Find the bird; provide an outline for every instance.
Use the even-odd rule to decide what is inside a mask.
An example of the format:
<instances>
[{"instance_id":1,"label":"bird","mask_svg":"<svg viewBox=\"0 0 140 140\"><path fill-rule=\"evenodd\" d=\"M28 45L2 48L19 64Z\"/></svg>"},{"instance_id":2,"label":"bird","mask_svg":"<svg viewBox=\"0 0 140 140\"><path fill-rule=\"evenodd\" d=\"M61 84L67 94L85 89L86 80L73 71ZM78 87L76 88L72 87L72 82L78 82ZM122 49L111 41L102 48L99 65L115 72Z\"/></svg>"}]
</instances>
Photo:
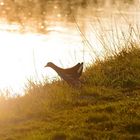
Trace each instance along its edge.
<instances>
[{"instance_id":1,"label":"bird","mask_svg":"<svg viewBox=\"0 0 140 140\"><path fill-rule=\"evenodd\" d=\"M81 83L79 79L82 74L83 68L83 61L82 63L78 63L74 66L73 67L64 69L65 68L61 68L57 66L53 63L52 62L48 62L45 66L46 67L50 67L57 72L58 75L65 81L70 85L75 86L81 85L79 84Z\"/></svg>"}]
</instances>

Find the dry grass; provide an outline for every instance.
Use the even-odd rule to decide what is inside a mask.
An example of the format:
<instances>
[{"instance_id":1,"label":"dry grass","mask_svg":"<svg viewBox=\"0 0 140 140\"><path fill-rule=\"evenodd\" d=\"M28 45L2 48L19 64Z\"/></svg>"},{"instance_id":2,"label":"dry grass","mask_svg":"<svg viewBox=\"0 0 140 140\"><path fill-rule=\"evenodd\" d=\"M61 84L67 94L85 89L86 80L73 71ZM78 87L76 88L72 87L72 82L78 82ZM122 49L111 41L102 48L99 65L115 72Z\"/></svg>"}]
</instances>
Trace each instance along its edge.
<instances>
[{"instance_id":1,"label":"dry grass","mask_svg":"<svg viewBox=\"0 0 140 140\"><path fill-rule=\"evenodd\" d=\"M55 81L51 84L46 82L42 83L35 83L30 81L25 91L25 96L12 99L5 100L4 97L1 97L0 108L0 139L3 140L19 140L17 139L26 140L44 140L48 139L53 140L89 140L95 139L99 140L104 139L109 139L113 140L122 139L140 139L139 131L140 127L140 102L139 104L140 96L140 89L137 87L140 87L140 79L139 75L140 71L140 50L137 46L133 46L128 50L123 50L119 53L104 60L97 62L86 69L83 75L84 82L83 86L79 89L74 89L70 87L65 83L61 81Z\"/></svg>"}]
</instances>

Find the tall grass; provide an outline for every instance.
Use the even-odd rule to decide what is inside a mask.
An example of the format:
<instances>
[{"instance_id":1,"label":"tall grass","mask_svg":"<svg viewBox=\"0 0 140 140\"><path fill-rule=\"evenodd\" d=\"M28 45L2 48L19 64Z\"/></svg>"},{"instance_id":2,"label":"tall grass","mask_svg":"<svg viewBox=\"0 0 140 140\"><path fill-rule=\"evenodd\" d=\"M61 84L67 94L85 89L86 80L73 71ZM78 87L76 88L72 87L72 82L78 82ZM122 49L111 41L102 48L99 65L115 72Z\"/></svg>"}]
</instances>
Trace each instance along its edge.
<instances>
[{"instance_id":1,"label":"tall grass","mask_svg":"<svg viewBox=\"0 0 140 140\"><path fill-rule=\"evenodd\" d=\"M114 48L107 45L111 42L103 36L98 36L101 42L104 52L103 57L97 57L95 61L85 69L81 78L82 84L81 88L75 88L71 87L61 80L55 80L51 83L46 80L44 82L28 81L25 91L25 95L21 97L11 98L8 99L3 96L0 97L0 140L9 140L7 139L16 140L20 139L23 140L50 140L91 140L95 139L100 140L106 140L129 139L131 140L140 138L139 129L140 131L140 102L139 104L140 96L139 94L140 90L140 44L135 39L131 32L125 36L122 32L123 42L116 37L117 33L112 31L112 35L116 35L113 40L117 39L119 43L113 44ZM87 37L80 31L84 40L88 42L88 47L92 47L89 43Z\"/></svg>"}]
</instances>

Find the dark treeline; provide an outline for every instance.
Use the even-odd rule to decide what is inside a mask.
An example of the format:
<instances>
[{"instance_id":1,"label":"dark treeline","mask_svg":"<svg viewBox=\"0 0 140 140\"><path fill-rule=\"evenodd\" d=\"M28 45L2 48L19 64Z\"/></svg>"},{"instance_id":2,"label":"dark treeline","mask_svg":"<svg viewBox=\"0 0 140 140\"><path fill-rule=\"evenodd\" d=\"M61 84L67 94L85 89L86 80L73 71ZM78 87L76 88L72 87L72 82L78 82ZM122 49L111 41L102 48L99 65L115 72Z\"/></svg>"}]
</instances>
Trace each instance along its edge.
<instances>
[{"instance_id":1,"label":"dark treeline","mask_svg":"<svg viewBox=\"0 0 140 140\"><path fill-rule=\"evenodd\" d=\"M133 0L1 0L0 3L0 17L4 18L5 19L9 22L11 23L15 22L20 24L22 27L26 26L25 24L29 23L35 26L35 28L39 29L41 31L45 29L46 29L48 22L52 20L54 21L61 20L72 20L72 15L76 15L79 8L86 8L89 4L91 7L91 5L96 7L103 6L107 4L115 5L118 1L125 3L132 3L135 1Z\"/></svg>"}]
</instances>

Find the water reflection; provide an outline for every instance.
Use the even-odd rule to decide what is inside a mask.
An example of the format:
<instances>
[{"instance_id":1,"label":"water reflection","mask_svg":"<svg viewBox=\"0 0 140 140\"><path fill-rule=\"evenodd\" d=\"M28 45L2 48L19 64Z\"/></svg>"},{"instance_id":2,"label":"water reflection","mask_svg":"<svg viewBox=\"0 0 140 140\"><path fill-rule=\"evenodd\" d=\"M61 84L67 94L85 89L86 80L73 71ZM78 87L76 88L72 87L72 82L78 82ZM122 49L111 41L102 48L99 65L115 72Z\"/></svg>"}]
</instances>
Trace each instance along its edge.
<instances>
[{"instance_id":1,"label":"water reflection","mask_svg":"<svg viewBox=\"0 0 140 140\"><path fill-rule=\"evenodd\" d=\"M26 33L22 34L18 32L0 31L0 38L2 38L0 42L1 43L0 48L0 66L1 64L0 75L1 78L0 83L0 89L12 87L14 92L21 92L22 87L24 87L24 83L26 83L27 79L38 80L43 80L43 78L47 76L51 79L56 76L55 72L49 69L44 69L44 65L48 62L51 61L60 66L67 67L73 65L79 61L83 61L82 58L82 49L83 49L81 37L80 37L78 32L74 30L69 30L65 27L61 26L57 26L53 27L50 27L49 30L50 32L46 35L31 33Z\"/></svg>"},{"instance_id":2,"label":"water reflection","mask_svg":"<svg viewBox=\"0 0 140 140\"><path fill-rule=\"evenodd\" d=\"M73 19L73 23L68 21L64 21L50 22L47 27L47 32L45 29L45 34L37 33L34 32L35 27L27 26L23 29L20 24L11 24L11 25L3 23L0 24L0 62L1 67L0 70L0 89L13 88L13 94L18 93L22 93L24 85L27 81L27 79L30 79L39 81L44 79L44 77L48 77L51 79L56 76L56 73L50 69L45 69L44 66L47 62L51 61L61 67L69 67L76 64L78 62L84 61L86 63L90 63L94 60L96 56L103 57L106 50L114 50L116 46L122 46L124 39L124 33L127 40L133 33L133 39L137 41L137 33L139 25L139 12L127 12L123 13L115 12L113 14L108 11L105 14L103 10L98 10L94 12L94 16L90 13L85 16L80 15ZM130 26L134 24L133 28ZM56 9L58 7L53 7ZM105 48L107 45L107 49Z\"/></svg>"}]
</instances>

